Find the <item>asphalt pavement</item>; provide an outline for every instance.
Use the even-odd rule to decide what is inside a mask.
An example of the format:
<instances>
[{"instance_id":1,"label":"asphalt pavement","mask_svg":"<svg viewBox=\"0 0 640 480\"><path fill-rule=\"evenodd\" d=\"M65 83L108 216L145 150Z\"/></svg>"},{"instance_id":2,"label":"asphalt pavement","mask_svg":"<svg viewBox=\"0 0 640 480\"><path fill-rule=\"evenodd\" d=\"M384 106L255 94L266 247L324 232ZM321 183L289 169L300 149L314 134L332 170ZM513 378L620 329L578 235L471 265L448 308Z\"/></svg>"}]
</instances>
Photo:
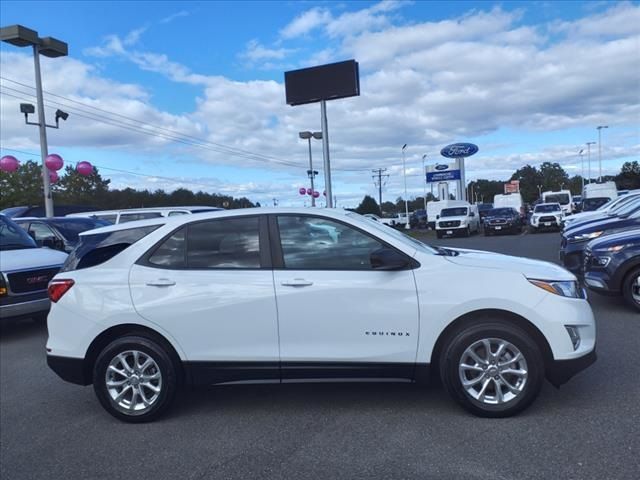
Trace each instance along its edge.
<instances>
[{"instance_id":1,"label":"asphalt pavement","mask_svg":"<svg viewBox=\"0 0 640 480\"><path fill-rule=\"evenodd\" d=\"M91 388L64 383L45 364L46 327L28 321L4 328L0 334L0 477L4 479L253 479L565 479L640 479L640 317L617 299L589 294L598 324L598 361L558 390L546 383L536 402L518 417L506 419L477 419L459 408L438 385L423 387L406 384L336 384L229 386L182 392L170 413L155 423L134 425L119 422L102 410ZM487 250L557 262L559 234L546 234L435 240L432 236L418 235L429 243Z\"/></svg>"}]
</instances>

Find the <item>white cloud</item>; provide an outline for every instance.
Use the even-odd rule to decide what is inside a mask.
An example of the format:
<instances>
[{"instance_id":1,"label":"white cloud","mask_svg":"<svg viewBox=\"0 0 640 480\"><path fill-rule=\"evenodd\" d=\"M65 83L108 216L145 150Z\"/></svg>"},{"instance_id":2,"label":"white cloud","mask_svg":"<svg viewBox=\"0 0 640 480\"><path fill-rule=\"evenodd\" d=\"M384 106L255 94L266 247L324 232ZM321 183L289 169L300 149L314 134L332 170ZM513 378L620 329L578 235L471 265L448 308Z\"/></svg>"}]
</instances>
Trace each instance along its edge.
<instances>
[{"instance_id":1,"label":"white cloud","mask_svg":"<svg viewBox=\"0 0 640 480\"><path fill-rule=\"evenodd\" d=\"M298 16L280 31L280 36L285 39L290 39L306 35L317 28L327 24L332 19L332 15L328 9L316 7L303 13Z\"/></svg>"},{"instance_id":2,"label":"white cloud","mask_svg":"<svg viewBox=\"0 0 640 480\"><path fill-rule=\"evenodd\" d=\"M187 10L183 10L163 18L158 22L162 24L166 24L170 23L175 20L182 17L186 17L190 15L190 12L186 11Z\"/></svg>"},{"instance_id":3,"label":"white cloud","mask_svg":"<svg viewBox=\"0 0 640 480\"><path fill-rule=\"evenodd\" d=\"M293 49L279 48L274 48L274 49L266 47L258 42L257 40L253 39L247 43L245 50L240 54L240 58L246 60L251 64L253 64L270 60L282 60L294 51Z\"/></svg>"}]
</instances>

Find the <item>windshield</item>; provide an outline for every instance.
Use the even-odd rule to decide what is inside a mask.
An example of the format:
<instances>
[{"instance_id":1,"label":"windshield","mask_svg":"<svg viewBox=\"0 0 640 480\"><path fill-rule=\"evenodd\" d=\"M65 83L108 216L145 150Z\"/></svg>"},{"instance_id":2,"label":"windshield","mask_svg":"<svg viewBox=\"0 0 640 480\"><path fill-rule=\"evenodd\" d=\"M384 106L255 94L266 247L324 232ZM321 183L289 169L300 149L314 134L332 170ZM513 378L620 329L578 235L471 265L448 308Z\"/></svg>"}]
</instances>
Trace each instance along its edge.
<instances>
[{"instance_id":1,"label":"windshield","mask_svg":"<svg viewBox=\"0 0 640 480\"><path fill-rule=\"evenodd\" d=\"M511 208L497 208L489 211L487 215L490 216L509 216L514 214L515 210Z\"/></svg>"},{"instance_id":2,"label":"windshield","mask_svg":"<svg viewBox=\"0 0 640 480\"><path fill-rule=\"evenodd\" d=\"M598 197L594 198L585 199L582 203L582 211L591 211L596 210L608 203L611 200L607 197Z\"/></svg>"},{"instance_id":3,"label":"windshield","mask_svg":"<svg viewBox=\"0 0 640 480\"><path fill-rule=\"evenodd\" d=\"M478 207L479 211L485 212L493 209L493 204L489 203L482 203L484 204L479 204Z\"/></svg>"},{"instance_id":4,"label":"windshield","mask_svg":"<svg viewBox=\"0 0 640 480\"><path fill-rule=\"evenodd\" d=\"M466 216L468 211L468 207L459 207L455 208L451 208L443 209L441 212L440 216L443 217L447 217Z\"/></svg>"},{"instance_id":5,"label":"windshield","mask_svg":"<svg viewBox=\"0 0 640 480\"><path fill-rule=\"evenodd\" d=\"M11 250L33 248L37 248L35 241L27 233L27 232L15 223L4 216L0 216L0 250Z\"/></svg>"},{"instance_id":6,"label":"windshield","mask_svg":"<svg viewBox=\"0 0 640 480\"><path fill-rule=\"evenodd\" d=\"M367 230L375 230L377 232L389 235L402 242L420 250L433 254L439 253L433 248L425 244L398 230L389 227L383 224L366 220ZM359 219L363 216L354 212L351 212L346 215L352 218Z\"/></svg>"},{"instance_id":7,"label":"windshield","mask_svg":"<svg viewBox=\"0 0 640 480\"><path fill-rule=\"evenodd\" d=\"M558 203L562 205L568 205L570 202L570 196L567 194L549 194L544 197L545 202L550 203Z\"/></svg>"},{"instance_id":8,"label":"windshield","mask_svg":"<svg viewBox=\"0 0 640 480\"><path fill-rule=\"evenodd\" d=\"M609 213L610 215L614 215L619 211L625 208L630 204L640 199L640 195L634 195L632 196L624 197L616 199L611 202L611 207Z\"/></svg>"},{"instance_id":9,"label":"windshield","mask_svg":"<svg viewBox=\"0 0 640 480\"><path fill-rule=\"evenodd\" d=\"M548 213L560 211L561 209L559 204L540 204L542 205L537 205L535 208L534 213Z\"/></svg>"},{"instance_id":10,"label":"windshield","mask_svg":"<svg viewBox=\"0 0 640 480\"><path fill-rule=\"evenodd\" d=\"M112 225L108 221L86 218L65 218L67 219L53 220L50 222L60 233L66 240L74 243L78 241L79 234L86 231L105 226Z\"/></svg>"}]
</instances>

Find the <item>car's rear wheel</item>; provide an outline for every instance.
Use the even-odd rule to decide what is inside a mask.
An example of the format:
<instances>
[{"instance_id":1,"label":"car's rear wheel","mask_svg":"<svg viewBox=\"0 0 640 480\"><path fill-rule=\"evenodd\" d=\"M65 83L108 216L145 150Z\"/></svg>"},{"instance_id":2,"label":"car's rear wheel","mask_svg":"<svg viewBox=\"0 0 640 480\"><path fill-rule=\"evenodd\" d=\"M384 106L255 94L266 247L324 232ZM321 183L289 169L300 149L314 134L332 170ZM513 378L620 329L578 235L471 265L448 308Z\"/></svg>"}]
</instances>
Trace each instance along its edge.
<instances>
[{"instance_id":1,"label":"car's rear wheel","mask_svg":"<svg viewBox=\"0 0 640 480\"><path fill-rule=\"evenodd\" d=\"M115 340L101 351L94 366L93 377L94 390L102 406L113 416L123 421L135 423L152 421L165 412L172 402L177 389L177 369L168 352L156 342L148 338L139 336L127 336Z\"/></svg>"},{"instance_id":2,"label":"car's rear wheel","mask_svg":"<svg viewBox=\"0 0 640 480\"><path fill-rule=\"evenodd\" d=\"M452 398L467 410L476 415L484 417L506 417L517 414L531 404L540 391L544 374L544 363L540 349L532 338L523 330L514 325L504 321L491 321L487 320L465 328L455 334L444 347L440 362L440 374L442 381Z\"/></svg>"},{"instance_id":3,"label":"car's rear wheel","mask_svg":"<svg viewBox=\"0 0 640 480\"><path fill-rule=\"evenodd\" d=\"M624 297L629 304L639 310L640 310L640 268L636 268L629 273L625 278L623 286L623 293Z\"/></svg>"}]
</instances>

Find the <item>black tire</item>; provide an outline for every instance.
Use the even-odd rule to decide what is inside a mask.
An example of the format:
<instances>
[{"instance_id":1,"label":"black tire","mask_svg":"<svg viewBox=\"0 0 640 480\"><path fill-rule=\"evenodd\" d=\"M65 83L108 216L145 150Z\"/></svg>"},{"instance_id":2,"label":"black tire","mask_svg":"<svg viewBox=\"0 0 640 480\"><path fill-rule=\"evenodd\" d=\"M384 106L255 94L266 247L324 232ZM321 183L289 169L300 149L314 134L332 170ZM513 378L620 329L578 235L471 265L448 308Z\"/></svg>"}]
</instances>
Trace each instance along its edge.
<instances>
[{"instance_id":1,"label":"black tire","mask_svg":"<svg viewBox=\"0 0 640 480\"><path fill-rule=\"evenodd\" d=\"M153 421L162 415L170 406L173 401L178 385L177 367L166 349L152 339L140 336L126 336L115 340L102 350L98 356L93 368L93 384L95 393L103 407L112 415L120 420L131 423L139 423ZM112 398L106 385L107 370L111 361L119 354L133 350L141 352L153 360L157 366L161 377L160 391L157 398L144 412L136 413L128 411L116 403Z\"/></svg>"},{"instance_id":2,"label":"black tire","mask_svg":"<svg viewBox=\"0 0 640 480\"><path fill-rule=\"evenodd\" d=\"M464 237L470 237L471 233L471 231L469 226L467 226L467 227L463 234Z\"/></svg>"},{"instance_id":3,"label":"black tire","mask_svg":"<svg viewBox=\"0 0 640 480\"><path fill-rule=\"evenodd\" d=\"M477 322L458 331L450 337L443 349L439 362L441 380L450 396L465 409L477 416L491 418L508 417L519 413L531 404L539 394L544 376L544 362L540 349L533 339L523 330L509 322L505 321L486 318L479 318ZM527 377L521 392L511 399L501 404L491 404L479 401L466 391L460 378L459 367L464 352L476 342L483 339L500 339L510 343L520 351L526 362ZM492 387L497 397L496 383L489 379L487 391Z\"/></svg>"},{"instance_id":4,"label":"black tire","mask_svg":"<svg viewBox=\"0 0 640 480\"><path fill-rule=\"evenodd\" d=\"M640 310L640 302L633 298L633 293L634 288L639 288L636 286L640 281L640 267L634 269L626 275L622 285L623 295L628 304L638 310Z\"/></svg>"},{"instance_id":5,"label":"black tire","mask_svg":"<svg viewBox=\"0 0 640 480\"><path fill-rule=\"evenodd\" d=\"M438 239L441 239L443 236L442 231L436 230L436 235Z\"/></svg>"}]
</instances>

